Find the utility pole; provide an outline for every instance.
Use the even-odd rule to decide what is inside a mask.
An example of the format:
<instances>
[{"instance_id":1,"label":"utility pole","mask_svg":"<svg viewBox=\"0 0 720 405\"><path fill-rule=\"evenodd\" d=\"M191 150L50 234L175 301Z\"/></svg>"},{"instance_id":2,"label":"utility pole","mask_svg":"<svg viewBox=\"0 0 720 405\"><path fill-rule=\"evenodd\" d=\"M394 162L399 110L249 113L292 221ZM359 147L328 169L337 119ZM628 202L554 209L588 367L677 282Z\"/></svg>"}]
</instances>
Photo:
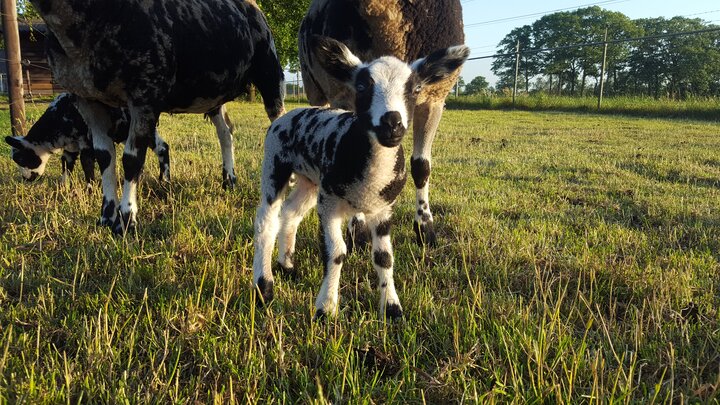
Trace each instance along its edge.
<instances>
[{"instance_id":1,"label":"utility pole","mask_svg":"<svg viewBox=\"0 0 720 405\"><path fill-rule=\"evenodd\" d=\"M516 57L515 72L514 83L512 99L513 108L515 108L516 104L516 100L517 86L519 73L520 51L520 42L518 39L516 47Z\"/></svg>"},{"instance_id":2,"label":"utility pole","mask_svg":"<svg viewBox=\"0 0 720 405\"><path fill-rule=\"evenodd\" d=\"M0 13L2 13L3 32L7 51L8 90L10 105L10 112L13 135L19 136L25 134L25 108L23 94L23 84L17 13L16 4L16 0L0 0Z\"/></svg>"},{"instance_id":3,"label":"utility pole","mask_svg":"<svg viewBox=\"0 0 720 405\"><path fill-rule=\"evenodd\" d=\"M603 58L601 68L599 88L598 102L597 109L600 110L601 108L603 96L604 88L604 79L606 67L606 63L608 46L607 35L608 37L608 28L606 25L604 36L604 45Z\"/></svg>"}]
</instances>

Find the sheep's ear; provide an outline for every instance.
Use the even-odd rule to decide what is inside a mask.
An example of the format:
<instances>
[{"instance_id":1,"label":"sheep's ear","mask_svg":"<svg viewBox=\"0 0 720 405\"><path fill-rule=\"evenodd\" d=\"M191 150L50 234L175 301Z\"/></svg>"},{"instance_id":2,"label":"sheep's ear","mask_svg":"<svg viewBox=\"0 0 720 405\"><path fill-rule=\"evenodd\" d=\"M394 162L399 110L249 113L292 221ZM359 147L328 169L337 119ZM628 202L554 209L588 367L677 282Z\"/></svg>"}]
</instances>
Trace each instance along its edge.
<instances>
[{"instance_id":1,"label":"sheep's ear","mask_svg":"<svg viewBox=\"0 0 720 405\"><path fill-rule=\"evenodd\" d=\"M435 51L425 58L419 59L412 63L412 68L419 76L423 84L432 84L440 81L446 78L452 74L462 66L470 54L470 50L467 46L461 45Z\"/></svg>"},{"instance_id":2,"label":"sheep's ear","mask_svg":"<svg viewBox=\"0 0 720 405\"><path fill-rule=\"evenodd\" d=\"M5 138L5 142L11 146L17 149L21 149L23 148L23 144L21 139L17 137L7 136Z\"/></svg>"},{"instance_id":3,"label":"sheep's ear","mask_svg":"<svg viewBox=\"0 0 720 405\"><path fill-rule=\"evenodd\" d=\"M350 84L353 80L354 74L358 66L362 63L343 43L328 37L313 35L311 38L311 46L320 64L332 77L341 82Z\"/></svg>"}]
</instances>

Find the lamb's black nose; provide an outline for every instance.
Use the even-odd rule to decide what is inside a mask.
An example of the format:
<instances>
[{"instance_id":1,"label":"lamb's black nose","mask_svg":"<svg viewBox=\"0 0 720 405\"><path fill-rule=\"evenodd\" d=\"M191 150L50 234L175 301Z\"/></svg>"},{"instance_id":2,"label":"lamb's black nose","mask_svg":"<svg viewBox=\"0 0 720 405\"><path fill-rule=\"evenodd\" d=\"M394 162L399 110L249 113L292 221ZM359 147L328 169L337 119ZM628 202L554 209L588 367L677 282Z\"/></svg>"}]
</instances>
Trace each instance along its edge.
<instances>
[{"instance_id":1,"label":"lamb's black nose","mask_svg":"<svg viewBox=\"0 0 720 405\"><path fill-rule=\"evenodd\" d=\"M402 122L400 113L395 111L385 113L380 120L381 125L384 125L390 128L394 132L402 127Z\"/></svg>"}]
</instances>

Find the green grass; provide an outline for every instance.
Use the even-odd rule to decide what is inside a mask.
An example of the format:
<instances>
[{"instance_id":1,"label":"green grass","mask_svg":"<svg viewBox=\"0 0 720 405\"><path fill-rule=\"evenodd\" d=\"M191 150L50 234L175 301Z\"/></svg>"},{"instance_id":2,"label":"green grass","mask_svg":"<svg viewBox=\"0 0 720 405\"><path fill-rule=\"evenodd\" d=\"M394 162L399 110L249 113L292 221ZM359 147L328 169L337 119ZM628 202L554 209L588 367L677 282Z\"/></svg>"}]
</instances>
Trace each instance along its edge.
<instances>
[{"instance_id":1,"label":"green grass","mask_svg":"<svg viewBox=\"0 0 720 405\"><path fill-rule=\"evenodd\" d=\"M84 193L79 169L70 185L59 185L59 160L54 158L48 174L35 184L21 183L4 143L0 148L0 396L7 402L51 403L68 402L225 402L441 403L456 402L574 403L717 402L720 391L720 238L720 124L704 121L646 119L588 114L450 110L445 113L434 149L431 199L441 244L427 251L416 246L412 232L413 192L410 181L396 206L394 237L397 288L407 316L403 322L388 325L379 320L370 254L350 255L342 271L340 316L326 323L312 323L313 303L322 278L317 239L317 216L312 213L300 227L296 263L303 276L296 283L279 278L275 300L267 310L256 310L251 293L252 223L257 200L263 134L268 124L260 104L232 103L228 111L234 120L239 188L226 194L220 187L220 153L213 127L198 115L162 116L160 130L171 146L173 186L167 191L156 182L157 160L149 154L141 189L138 235L121 240L94 225L100 210L100 188ZM697 318L684 319L680 312L692 301L700 309ZM0 128L8 133L8 111L0 111ZM44 105L30 106L29 116L36 119Z\"/></svg>"},{"instance_id":2,"label":"green grass","mask_svg":"<svg viewBox=\"0 0 720 405\"><path fill-rule=\"evenodd\" d=\"M541 94L532 95L522 94L516 98L516 109L526 111L547 111L585 113L595 113L615 115L619 114L647 118L672 118L720 121L720 99L714 98L702 98L679 101L666 98L656 99L649 97L632 97L626 96L604 97L601 110L597 110L597 97L576 97ZM448 98L447 104L450 108L463 110L496 109L505 110L513 108L512 97L492 95L494 96L465 96Z\"/></svg>"}]
</instances>

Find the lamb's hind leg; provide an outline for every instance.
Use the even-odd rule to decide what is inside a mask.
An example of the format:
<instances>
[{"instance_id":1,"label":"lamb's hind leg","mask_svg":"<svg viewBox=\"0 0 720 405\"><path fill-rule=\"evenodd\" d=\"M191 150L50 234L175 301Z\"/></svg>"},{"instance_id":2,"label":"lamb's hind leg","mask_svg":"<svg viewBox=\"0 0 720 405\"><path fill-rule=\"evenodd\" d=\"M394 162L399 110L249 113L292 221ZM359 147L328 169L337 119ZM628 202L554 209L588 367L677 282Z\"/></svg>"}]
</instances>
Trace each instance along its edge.
<instances>
[{"instance_id":1,"label":"lamb's hind leg","mask_svg":"<svg viewBox=\"0 0 720 405\"><path fill-rule=\"evenodd\" d=\"M227 120L227 114L225 106L223 105L208 112L207 115L215 127L220 144L223 164L222 175L222 185L223 189L233 189L236 183L236 175L234 169L234 155L232 131Z\"/></svg>"},{"instance_id":2,"label":"lamb's hind leg","mask_svg":"<svg viewBox=\"0 0 720 405\"><path fill-rule=\"evenodd\" d=\"M297 276L297 271L294 266L293 257L295 250L296 235L298 227L307 212L317 204L318 187L304 176L297 176L297 183L289 196L283 205L281 210L280 229L278 251L278 263L283 272L293 278Z\"/></svg>"},{"instance_id":3,"label":"lamb's hind leg","mask_svg":"<svg viewBox=\"0 0 720 405\"><path fill-rule=\"evenodd\" d=\"M394 284L393 272L394 262L392 246L390 235L391 223L390 221L391 211L387 211L371 218L370 217L368 222L372 233L372 254L374 267L378 276L378 289L380 293L379 306L380 316L384 316L389 319L398 319L403 316L402 309Z\"/></svg>"},{"instance_id":4,"label":"lamb's hind leg","mask_svg":"<svg viewBox=\"0 0 720 405\"><path fill-rule=\"evenodd\" d=\"M431 153L432 145L443 111L443 102L428 103L416 106L413 125L413 135L414 145L411 163L411 172L416 189L416 212L414 222L414 229L418 244L434 246L437 242L433 221L433 217L430 209L429 194L429 180L431 169Z\"/></svg>"},{"instance_id":5,"label":"lamb's hind leg","mask_svg":"<svg viewBox=\"0 0 720 405\"><path fill-rule=\"evenodd\" d=\"M261 184L260 203L258 207L254 224L254 244L255 250L253 264L253 282L256 293L260 292L256 302L259 305L267 304L274 298L274 280L271 267L273 250L279 227L279 221L278 214L281 208L283 197L292 172L292 165L281 158L271 153L266 153L264 158Z\"/></svg>"}]
</instances>

